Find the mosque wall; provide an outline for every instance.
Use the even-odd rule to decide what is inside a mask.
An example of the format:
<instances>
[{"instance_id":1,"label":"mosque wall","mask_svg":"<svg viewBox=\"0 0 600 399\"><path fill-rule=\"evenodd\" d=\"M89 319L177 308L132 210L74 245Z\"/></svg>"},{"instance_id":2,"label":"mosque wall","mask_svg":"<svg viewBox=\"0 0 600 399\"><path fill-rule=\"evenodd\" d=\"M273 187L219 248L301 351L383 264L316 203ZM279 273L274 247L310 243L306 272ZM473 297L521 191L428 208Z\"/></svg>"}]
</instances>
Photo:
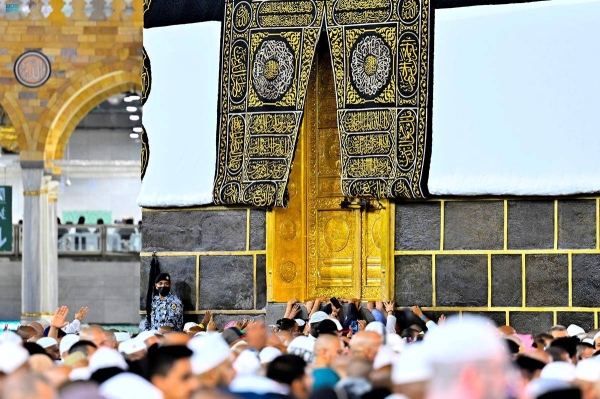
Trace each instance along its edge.
<instances>
[{"instance_id":1,"label":"mosque wall","mask_svg":"<svg viewBox=\"0 0 600 399\"><path fill-rule=\"evenodd\" d=\"M260 209L208 207L188 210L143 211L144 234L142 246L139 302L141 313L145 314L145 297L148 285L148 275L153 252L157 254L161 271L170 273L175 284L173 291L182 299L186 319L195 320L207 310L213 310L221 314L215 317L217 322L228 320L233 315L242 315L255 316L265 313L267 288L266 283L266 212Z\"/></svg>"},{"instance_id":2,"label":"mosque wall","mask_svg":"<svg viewBox=\"0 0 600 399\"><path fill-rule=\"evenodd\" d=\"M600 263L599 228L599 199L592 197L574 198L496 199L440 199L396 205L395 258L395 297L397 305L408 306L415 304L432 310L434 315L442 313L482 312L499 324L509 324L524 332L540 332L555 324L577 324L586 329L598 328L597 308L600 304L595 293L600 283L595 271Z\"/></svg>"},{"instance_id":3,"label":"mosque wall","mask_svg":"<svg viewBox=\"0 0 600 399\"><path fill-rule=\"evenodd\" d=\"M461 199L457 198L395 203L394 276L393 291L400 322L410 324L421 322L410 313L410 306L419 304L433 319L442 314L480 313L488 317L499 325L508 324L524 332L540 332L556 324L577 324L586 329L598 328L598 310L600 304L595 293L600 286L600 279L594 272L600 263L600 198L594 197L504 199L500 198ZM216 319L224 321L235 315L255 316L265 314L269 323L282 316L285 307L283 303L267 303L266 234L266 211L257 209L209 207L190 210L144 211L144 241L141 262L140 308L143 313L147 279L152 252L157 251L161 271L171 272L176 282L175 292L183 298L186 317L192 321L209 309L223 314Z\"/></svg>"}]
</instances>

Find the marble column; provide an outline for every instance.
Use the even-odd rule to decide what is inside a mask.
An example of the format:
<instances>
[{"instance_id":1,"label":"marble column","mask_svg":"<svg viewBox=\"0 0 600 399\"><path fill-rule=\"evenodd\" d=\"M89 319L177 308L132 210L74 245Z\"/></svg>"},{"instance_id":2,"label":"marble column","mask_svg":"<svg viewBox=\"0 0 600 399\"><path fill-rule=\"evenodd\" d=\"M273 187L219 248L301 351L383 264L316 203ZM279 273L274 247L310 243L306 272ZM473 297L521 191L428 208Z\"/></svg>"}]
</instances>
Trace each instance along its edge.
<instances>
[{"instance_id":1,"label":"marble column","mask_svg":"<svg viewBox=\"0 0 600 399\"><path fill-rule=\"evenodd\" d=\"M60 176L53 175L51 181L47 184L48 196L47 200L48 212L48 235L47 258L47 291L46 304L47 312L54 313L59 304L58 291L58 225L57 221L58 213L57 208L58 192ZM44 313L46 310L42 309Z\"/></svg>"},{"instance_id":2,"label":"marble column","mask_svg":"<svg viewBox=\"0 0 600 399\"><path fill-rule=\"evenodd\" d=\"M40 194L44 169L42 161L21 162L24 193L23 225L22 283L21 306L22 312L21 319L23 323L41 319L42 277L41 240L42 236L41 221L41 211Z\"/></svg>"},{"instance_id":3,"label":"marble column","mask_svg":"<svg viewBox=\"0 0 600 399\"><path fill-rule=\"evenodd\" d=\"M49 308L48 304L49 288L49 281L48 270L49 258L48 254L49 238L48 208L48 184L51 178L51 176L44 174L42 178L42 183L40 191L40 231L41 235L40 240L40 258L41 280L41 309L42 317L46 318L53 312Z\"/></svg>"}]
</instances>

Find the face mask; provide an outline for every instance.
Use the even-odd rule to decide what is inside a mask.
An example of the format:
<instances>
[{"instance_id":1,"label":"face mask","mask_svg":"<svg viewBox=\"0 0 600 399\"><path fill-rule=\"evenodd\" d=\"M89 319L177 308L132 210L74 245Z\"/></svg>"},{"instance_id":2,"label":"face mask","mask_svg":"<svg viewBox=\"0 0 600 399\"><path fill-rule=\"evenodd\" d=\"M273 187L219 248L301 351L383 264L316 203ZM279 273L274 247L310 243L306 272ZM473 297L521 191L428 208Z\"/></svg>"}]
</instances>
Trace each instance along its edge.
<instances>
[{"instance_id":1,"label":"face mask","mask_svg":"<svg viewBox=\"0 0 600 399\"><path fill-rule=\"evenodd\" d=\"M170 291L170 287L162 286L164 287L158 287L157 290L160 295L164 297L168 295Z\"/></svg>"}]
</instances>

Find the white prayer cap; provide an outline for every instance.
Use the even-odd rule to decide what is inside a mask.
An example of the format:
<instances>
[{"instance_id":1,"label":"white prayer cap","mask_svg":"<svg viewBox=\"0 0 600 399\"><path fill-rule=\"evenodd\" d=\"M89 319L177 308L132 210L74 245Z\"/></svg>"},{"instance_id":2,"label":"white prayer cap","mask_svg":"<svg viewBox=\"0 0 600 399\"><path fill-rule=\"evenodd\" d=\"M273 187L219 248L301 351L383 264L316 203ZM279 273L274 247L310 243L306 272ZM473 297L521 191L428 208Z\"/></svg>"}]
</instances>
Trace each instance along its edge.
<instances>
[{"instance_id":1,"label":"white prayer cap","mask_svg":"<svg viewBox=\"0 0 600 399\"><path fill-rule=\"evenodd\" d=\"M105 399L163 399L164 397L162 393L150 383L141 377L131 373L120 373L101 384L99 388L99 392Z\"/></svg>"},{"instance_id":2,"label":"white prayer cap","mask_svg":"<svg viewBox=\"0 0 600 399\"><path fill-rule=\"evenodd\" d=\"M155 337L156 335L156 331L144 331L135 337L138 339L142 341L142 342L148 339L148 338Z\"/></svg>"},{"instance_id":3,"label":"white prayer cap","mask_svg":"<svg viewBox=\"0 0 600 399\"><path fill-rule=\"evenodd\" d=\"M66 352L69 351L72 346L79 341L79 336L75 334L67 334L67 335L63 337L61 341L59 346L59 350L61 355Z\"/></svg>"},{"instance_id":4,"label":"white prayer cap","mask_svg":"<svg viewBox=\"0 0 600 399\"><path fill-rule=\"evenodd\" d=\"M123 342L127 341L131 339L130 334L126 332L115 332L114 334L117 342Z\"/></svg>"},{"instance_id":5,"label":"white prayer cap","mask_svg":"<svg viewBox=\"0 0 600 399\"><path fill-rule=\"evenodd\" d=\"M5 343L0 345L0 372L8 375L12 373L28 361L29 357L29 352L20 345L7 344Z\"/></svg>"},{"instance_id":6,"label":"white prayer cap","mask_svg":"<svg viewBox=\"0 0 600 399\"><path fill-rule=\"evenodd\" d=\"M259 356L260 363L263 364L270 363L276 358L282 355L282 352L278 349L274 347L266 347L260 351Z\"/></svg>"},{"instance_id":7,"label":"white prayer cap","mask_svg":"<svg viewBox=\"0 0 600 399\"><path fill-rule=\"evenodd\" d=\"M45 349L50 347L54 345L58 345L58 343L55 338L49 337L45 337L40 339L36 342L39 346L40 346Z\"/></svg>"},{"instance_id":8,"label":"white prayer cap","mask_svg":"<svg viewBox=\"0 0 600 399\"><path fill-rule=\"evenodd\" d=\"M337 328L338 331L342 331L343 328L341 324L338 319L333 318L331 319L329 320L331 320L336 324Z\"/></svg>"},{"instance_id":9,"label":"white prayer cap","mask_svg":"<svg viewBox=\"0 0 600 399\"><path fill-rule=\"evenodd\" d=\"M500 356L505 356L508 360L508 350L505 343L499 336L496 329L490 325L486 318L470 315L463 315L462 319L457 316L452 316L441 326L429 332L425 339L424 347L433 364L452 364L491 359Z\"/></svg>"},{"instance_id":10,"label":"white prayer cap","mask_svg":"<svg viewBox=\"0 0 600 399\"><path fill-rule=\"evenodd\" d=\"M198 327L199 325L197 323L193 322L188 322L184 324L183 332L187 332L193 327Z\"/></svg>"},{"instance_id":11,"label":"white prayer cap","mask_svg":"<svg viewBox=\"0 0 600 399\"><path fill-rule=\"evenodd\" d=\"M306 323L305 320L301 319L294 319L299 327L303 327Z\"/></svg>"},{"instance_id":12,"label":"white prayer cap","mask_svg":"<svg viewBox=\"0 0 600 399\"><path fill-rule=\"evenodd\" d=\"M90 379L91 375L91 373L88 367L81 367L77 368L74 368L69 374L69 380L72 381L86 381Z\"/></svg>"},{"instance_id":13,"label":"white prayer cap","mask_svg":"<svg viewBox=\"0 0 600 399\"><path fill-rule=\"evenodd\" d=\"M261 368L261 364L259 359L257 355L254 351L249 350L245 350L241 352L233 363L233 367L237 374L240 375L242 374L251 375L257 374Z\"/></svg>"},{"instance_id":14,"label":"white prayer cap","mask_svg":"<svg viewBox=\"0 0 600 399\"><path fill-rule=\"evenodd\" d=\"M368 331L375 332L381 336L385 335L385 326L382 322L376 321L372 321L374 322L371 322L366 326L365 331Z\"/></svg>"},{"instance_id":15,"label":"white prayer cap","mask_svg":"<svg viewBox=\"0 0 600 399\"><path fill-rule=\"evenodd\" d=\"M22 345L22 341L21 337L14 332L9 330L5 331L0 333L0 344L9 344Z\"/></svg>"},{"instance_id":16,"label":"white prayer cap","mask_svg":"<svg viewBox=\"0 0 600 399\"><path fill-rule=\"evenodd\" d=\"M567 382L572 382L575 378L575 366L570 363L565 362L561 361L558 361L547 364L542 370L540 376L541 379L556 380Z\"/></svg>"},{"instance_id":17,"label":"white prayer cap","mask_svg":"<svg viewBox=\"0 0 600 399\"><path fill-rule=\"evenodd\" d=\"M329 318L329 317L325 312L321 311L316 311L318 312L313 313L309 320L309 324L318 323Z\"/></svg>"},{"instance_id":18,"label":"white prayer cap","mask_svg":"<svg viewBox=\"0 0 600 399\"><path fill-rule=\"evenodd\" d=\"M399 335L395 334L388 334L386 337L386 345L390 347L395 353L401 353L404 349L407 344L405 340L402 339Z\"/></svg>"},{"instance_id":19,"label":"white prayer cap","mask_svg":"<svg viewBox=\"0 0 600 399\"><path fill-rule=\"evenodd\" d=\"M587 343L591 345L594 345L594 340L591 338L586 338L582 340L583 343Z\"/></svg>"},{"instance_id":20,"label":"white prayer cap","mask_svg":"<svg viewBox=\"0 0 600 399\"><path fill-rule=\"evenodd\" d=\"M146 351L146 345L143 340L134 339L130 339L119 344L118 351L127 355L130 355L137 352L142 351Z\"/></svg>"},{"instance_id":21,"label":"white prayer cap","mask_svg":"<svg viewBox=\"0 0 600 399\"><path fill-rule=\"evenodd\" d=\"M386 345L380 347L378 352L374 360L373 365L373 370L378 370L386 366L392 365L394 359L396 355L392 348Z\"/></svg>"},{"instance_id":22,"label":"white prayer cap","mask_svg":"<svg viewBox=\"0 0 600 399\"><path fill-rule=\"evenodd\" d=\"M596 382L600 381L600 362L595 359L586 359L578 362L577 366L575 368L575 379L580 380L592 382Z\"/></svg>"},{"instance_id":23,"label":"white prayer cap","mask_svg":"<svg viewBox=\"0 0 600 399\"><path fill-rule=\"evenodd\" d=\"M426 355L425 344L417 342L407 346L403 353L398 357L396 357L393 364L391 378L394 385L399 385L416 382L426 381L432 377L433 373L428 357Z\"/></svg>"},{"instance_id":24,"label":"white prayer cap","mask_svg":"<svg viewBox=\"0 0 600 399\"><path fill-rule=\"evenodd\" d=\"M111 348L105 347L100 347L92 356L89 362L89 369L91 374L98 370L102 369L115 367L119 368L123 370L127 370L128 368L127 364L121 354L115 350Z\"/></svg>"},{"instance_id":25,"label":"white prayer cap","mask_svg":"<svg viewBox=\"0 0 600 399\"><path fill-rule=\"evenodd\" d=\"M584 329L576 325L572 324L567 328L567 333L569 337L571 337L578 336L583 334L584 335L586 334Z\"/></svg>"},{"instance_id":26,"label":"white prayer cap","mask_svg":"<svg viewBox=\"0 0 600 399\"><path fill-rule=\"evenodd\" d=\"M208 334L201 336L192 338L187 345L194 353L191 359L192 366L192 370L195 375L200 375L218 366L231 356L229 347L225 341L221 338L220 334Z\"/></svg>"},{"instance_id":27,"label":"white prayer cap","mask_svg":"<svg viewBox=\"0 0 600 399\"><path fill-rule=\"evenodd\" d=\"M595 334L593 338L593 345L595 345L595 344L598 339L599 337L600 339L600 332L599 332Z\"/></svg>"},{"instance_id":28,"label":"white prayer cap","mask_svg":"<svg viewBox=\"0 0 600 399\"><path fill-rule=\"evenodd\" d=\"M293 354L301 357L308 363L312 362L314 355L315 338L304 336L300 336L293 339L288 346L287 351L288 354Z\"/></svg>"}]
</instances>

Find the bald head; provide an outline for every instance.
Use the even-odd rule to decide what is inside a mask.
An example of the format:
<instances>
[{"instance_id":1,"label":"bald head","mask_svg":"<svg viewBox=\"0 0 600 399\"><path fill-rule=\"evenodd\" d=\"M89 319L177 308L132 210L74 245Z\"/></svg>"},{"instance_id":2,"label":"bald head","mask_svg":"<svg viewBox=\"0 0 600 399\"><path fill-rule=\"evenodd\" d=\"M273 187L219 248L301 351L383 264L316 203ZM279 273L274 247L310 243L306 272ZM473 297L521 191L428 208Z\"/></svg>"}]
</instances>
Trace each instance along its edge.
<instances>
[{"instance_id":1,"label":"bald head","mask_svg":"<svg viewBox=\"0 0 600 399\"><path fill-rule=\"evenodd\" d=\"M110 330L102 330L104 338L102 345L105 346L109 347L116 350L118 348L118 344L114 331Z\"/></svg>"},{"instance_id":2,"label":"bald head","mask_svg":"<svg viewBox=\"0 0 600 399\"><path fill-rule=\"evenodd\" d=\"M38 322L34 322L36 321L29 323L28 326L34 328L36 331L36 335L43 335L44 327Z\"/></svg>"},{"instance_id":3,"label":"bald head","mask_svg":"<svg viewBox=\"0 0 600 399\"><path fill-rule=\"evenodd\" d=\"M36 335L37 335L37 331L32 327L28 326L19 326L19 327L16 332L21 338L24 342L28 341L28 340Z\"/></svg>"},{"instance_id":4,"label":"bald head","mask_svg":"<svg viewBox=\"0 0 600 399\"><path fill-rule=\"evenodd\" d=\"M343 350L343 347L341 339L335 335L329 334L320 334L315 343L314 350L315 356L314 363L316 367L331 367L336 360L341 354Z\"/></svg>"},{"instance_id":5,"label":"bald head","mask_svg":"<svg viewBox=\"0 0 600 399\"><path fill-rule=\"evenodd\" d=\"M93 343L98 347L102 346L103 342L105 341L105 337L104 330L99 326L94 325L87 328L83 330L80 334L80 340L85 341L89 341Z\"/></svg>"},{"instance_id":6,"label":"bald head","mask_svg":"<svg viewBox=\"0 0 600 399\"><path fill-rule=\"evenodd\" d=\"M33 373L14 373L7 378L3 385L1 397L15 399L54 399L56 396L56 392L47 381L47 380Z\"/></svg>"},{"instance_id":7,"label":"bald head","mask_svg":"<svg viewBox=\"0 0 600 399\"><path fill-rule=\"evenodd\" d=\"M171 332L173 333L166 334L162 344L162 346L174 346L181 345L185 346L191 338L188 334L181 332Z\"/></svg>"},{"instance_id":8,"label":"bald head","mask_svg":"<svg viewBox=\"0 0 600 399\"><path fill-rule=\"evenodd\" d=\"M350 348L353 356L363 357L373 362L375 358L382 343L382 337L375 332L371 331L360 331L351 339L350 344Z\"/></svg>"},{"instance_id":9,"label":"bald head","mask_svg":"<svg viewBox=\"0 0 600 399\"><path fill-rule=\"evenodd\" d=\"M499 332L503 335L511 335L516 334L516 330L513 327L505 325L498 328Z\"/></svg>"}]
</instances>

